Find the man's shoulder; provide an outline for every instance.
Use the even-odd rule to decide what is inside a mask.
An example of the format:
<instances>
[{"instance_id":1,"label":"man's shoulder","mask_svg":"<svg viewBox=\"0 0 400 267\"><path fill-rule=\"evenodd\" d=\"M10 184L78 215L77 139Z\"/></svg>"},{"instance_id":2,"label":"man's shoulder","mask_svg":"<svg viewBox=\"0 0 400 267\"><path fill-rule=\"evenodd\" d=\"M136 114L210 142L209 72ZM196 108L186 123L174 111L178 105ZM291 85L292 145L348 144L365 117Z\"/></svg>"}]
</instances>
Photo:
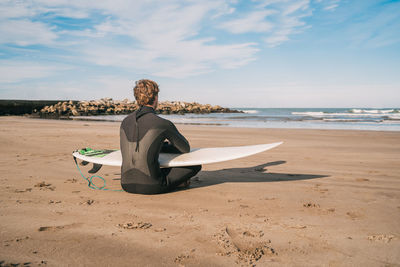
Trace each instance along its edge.
<instances>
[{"instance_id":1,"label":"man's shoulder","mask_svg":"<svg viewBox=\"0 0 400 267\"><path fill-rule=\"evenodd\" d=\"M157 120L157 124L164 127L170 127L172 123L171 121L161 117L156 114L151 114L151 116L154 116L154 119Z\"/></svg>"},{"instance_id":2,"label":"man's shoulder","mask_svg":"<svg viewBox=\"0 0 400 267\"><path fill-rule=\"evenodd\" d=\"M121 125L121 126L127 124L125 123L130 123L135 120L136 113L134 112L130 114L122 120Z\"/></svg>"}]
</instances>

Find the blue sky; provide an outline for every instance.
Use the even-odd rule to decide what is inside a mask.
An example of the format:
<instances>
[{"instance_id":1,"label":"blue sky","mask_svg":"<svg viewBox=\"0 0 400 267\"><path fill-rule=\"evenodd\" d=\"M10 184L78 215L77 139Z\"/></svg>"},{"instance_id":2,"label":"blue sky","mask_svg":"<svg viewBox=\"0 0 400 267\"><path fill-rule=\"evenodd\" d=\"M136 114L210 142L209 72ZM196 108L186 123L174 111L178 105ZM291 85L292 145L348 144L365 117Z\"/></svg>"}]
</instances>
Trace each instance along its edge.
<instances>
[{"instance_id":1,"label":"blue sky","mask_svg":"<svg viewBox=\"0 0 400 267\"><path fill-rule=\"evenodd\" d=\"M137 79L149 78L158 82L161 88L160 100L182 100L236 107L400 107L400 1L342 0L249 0L245 1L227 0L182 1L176 0L141 1L119 0L107 1L85 0L76 1L66 0L2 0L0 4L0 99L98 99L106 96L116 99L132 98L132 86Z\"/></svg>"}]
</instances>

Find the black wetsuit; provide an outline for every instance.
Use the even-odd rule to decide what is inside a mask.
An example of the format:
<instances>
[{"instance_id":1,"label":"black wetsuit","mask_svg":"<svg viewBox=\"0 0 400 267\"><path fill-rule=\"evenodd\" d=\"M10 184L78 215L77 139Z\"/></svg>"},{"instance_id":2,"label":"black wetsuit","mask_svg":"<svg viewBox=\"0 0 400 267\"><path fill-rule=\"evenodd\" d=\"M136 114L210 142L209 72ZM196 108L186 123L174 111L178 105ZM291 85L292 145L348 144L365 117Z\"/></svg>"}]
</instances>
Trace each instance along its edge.
<instances>
[{"instance_id":1,"label":"black wetsuit","mask_svg":"<svg viewBox=\"0 0 400 267\"><path fill-rule=\"evenodd\" d=\"M122 156L121 179L122 188L126 191L131 193L150 194L164 193L173 189L178 185L188 180L195 175L201 170L201 165L195 166L164 168L160 168L158 158L160 152L175 153L186 153L190 151L190 147L188 142L183 135L180 134L173 123L168 120L158 117L153 108L147 106L143 106L128 116L122 121L120 129L120 144Z\"/></svg>"}]
</instances>

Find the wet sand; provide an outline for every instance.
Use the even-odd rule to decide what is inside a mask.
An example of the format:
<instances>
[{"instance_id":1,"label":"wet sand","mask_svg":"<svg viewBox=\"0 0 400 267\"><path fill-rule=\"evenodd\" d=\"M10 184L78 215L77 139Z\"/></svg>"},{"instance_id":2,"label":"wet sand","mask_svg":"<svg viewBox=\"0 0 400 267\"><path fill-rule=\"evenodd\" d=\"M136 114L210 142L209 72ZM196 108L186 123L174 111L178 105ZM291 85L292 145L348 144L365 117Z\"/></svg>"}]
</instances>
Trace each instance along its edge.
<instances>
[{"instance_id":1,"label":"wet sand","mask_svg":"<svg viewBox=\"0 0 400 267\"><path fill-rule=\"evenodd\" d=\"M119 123L110 122L64 121L31 119L22 117L0 117L0 265L17 264L29 266L252 266L294 265L299 266L400 266L400 132L224 128L220 127L176 125L194 147L235 146L285 141L284 144L272 150L242 159L203 166L203 170L194 178L189 188L166 194L149 196L110 191L98 191L89 189L77 170L71 155L72 150L88 146L95 148L119 148ZM120 190L120 169L115 167L103 167L98 174L106 179L108 189ZM102 180L94 180L98 186L102 186ZM81 167L85 172L91 167Z\"/></svg>"}]
</instances>

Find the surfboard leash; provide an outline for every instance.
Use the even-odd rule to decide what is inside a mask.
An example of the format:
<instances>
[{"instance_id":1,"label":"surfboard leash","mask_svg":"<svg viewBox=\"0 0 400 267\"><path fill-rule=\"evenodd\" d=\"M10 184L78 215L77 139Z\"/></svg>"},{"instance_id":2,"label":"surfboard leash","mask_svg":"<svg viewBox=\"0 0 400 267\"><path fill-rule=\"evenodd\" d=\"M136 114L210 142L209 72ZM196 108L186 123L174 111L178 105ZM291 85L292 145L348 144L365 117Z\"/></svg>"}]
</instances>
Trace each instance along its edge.
<instances>
[{"instance_id":1,"label":"surfboard leash","mask_svg":"<svg viewBox=\"0 0 400 267\"><path fill-rule=\"evenodd\" d=\"M102 177L98 175L93 175L89 177L86 177L82 172L77 161L76 157L73 157L78 170L81 175L88 183L88 187L95 190L112 191L118 192L122 192L124 190L118 190L106 188L106 180ZM99 187L94 184L92 180L95 178L98 178L102 180L103 182L103 186Z\"/></svg>"}]
</instances>

